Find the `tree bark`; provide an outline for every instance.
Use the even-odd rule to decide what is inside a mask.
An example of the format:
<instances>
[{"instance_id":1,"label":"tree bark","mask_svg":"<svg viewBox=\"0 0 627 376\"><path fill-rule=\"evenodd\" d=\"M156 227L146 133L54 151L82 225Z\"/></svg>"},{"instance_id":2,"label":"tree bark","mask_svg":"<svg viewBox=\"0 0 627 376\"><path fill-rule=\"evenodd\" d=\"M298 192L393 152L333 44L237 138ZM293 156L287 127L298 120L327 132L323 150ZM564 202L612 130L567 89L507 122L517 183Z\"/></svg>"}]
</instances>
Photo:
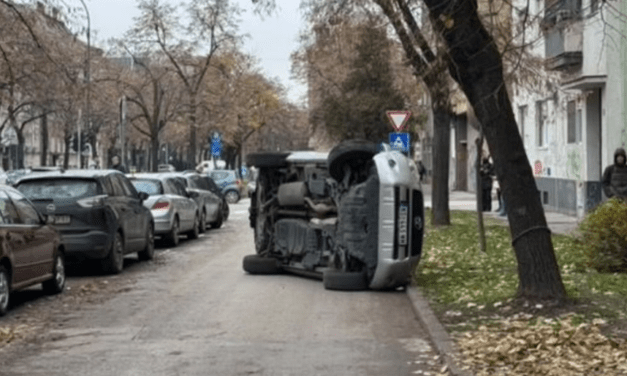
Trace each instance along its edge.
<instances>
[{"instance_id":1,"label":"tree bark","mask_svg":"<svg viewBox=\"0 0 627 376\"><path fill-rule=\"evenodd\" d=\"M478 16L476 0L423 0L429 9L431 19L438 33L446 42L451 60L449 69L452 76L460 85L472 105L483 130L494 161L496 173L507 208L512 240L518 264L519 281L518 296L527 299L564 299L566 295L553 249L550 232L529 162L516 124L514 115L503 77L502 60L494 41L483 26Z\"/></svg>"},{"instance_id":2,"label":"tree bark","mask_svg":"<svg viewBox=\"0 0 627 376\"><path fill-rule=\"evenodd\" d=\"M432 109L434 117L433 151L432 200L432 223L437 226L446 225L450 225L449 194L450 143L450 114L447 108L443 108L438 106L436 101Z\"/></svg>"},{"instance_id":3,"label":"tree bark","mask_svg":"<svg viewBox=\"0 0 627 376\"><path fill-rule=\"evenodd\" d=\"M48 119L46 114L44 113L40 120L40 137L41 141L40 160L40 166L46 166L47 164L48 146L49 142L48 137Z\"/></svg>"}]
</instances>

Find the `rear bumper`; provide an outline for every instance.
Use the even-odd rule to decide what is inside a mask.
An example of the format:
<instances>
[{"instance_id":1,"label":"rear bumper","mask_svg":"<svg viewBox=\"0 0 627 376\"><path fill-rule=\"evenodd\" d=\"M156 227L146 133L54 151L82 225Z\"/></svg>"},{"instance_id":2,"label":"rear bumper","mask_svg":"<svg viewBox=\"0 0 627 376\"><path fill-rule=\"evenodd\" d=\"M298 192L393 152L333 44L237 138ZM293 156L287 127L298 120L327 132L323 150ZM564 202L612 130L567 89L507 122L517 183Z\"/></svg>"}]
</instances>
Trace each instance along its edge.
<instances>
[{"instance_id":1,"label":"rear bumper","mask_svg":"<svg viewBox=\"0 0 627 376\"><path fill-rule=\"evenodd\" d=\"M169 213L159 215L159 214L155 215L155 211L150 211L153 215L154 225L154 235L160 235L165 234L171 231L172 228L173 218Z\"/></svg>"},{"instance_id":2,"label":"rear bumper","mask_svg":"<svg viewBox=\"0 0 627 376\"><path fill-rule=\"evenodd\" d=\"M113 237L112 235L102 231L93 230L80 233L72 232L65 232L61 230L61 238L65 248L65 253L68 258L104 259L108 254Z\"/></svg>"},{"instance_id":3,"label":"rear bumper","mask_svg":"<svg viewBox=\"0 0 627 376\"><path fill-rule=\"evenodd\" d=\"M373 277L369 285L370 288L376 290L393 288L406 285L411 281L412 273L415 267L419 263L420 256L415 256L400 260L379 260Z\"/></svg>"}]
</instances>

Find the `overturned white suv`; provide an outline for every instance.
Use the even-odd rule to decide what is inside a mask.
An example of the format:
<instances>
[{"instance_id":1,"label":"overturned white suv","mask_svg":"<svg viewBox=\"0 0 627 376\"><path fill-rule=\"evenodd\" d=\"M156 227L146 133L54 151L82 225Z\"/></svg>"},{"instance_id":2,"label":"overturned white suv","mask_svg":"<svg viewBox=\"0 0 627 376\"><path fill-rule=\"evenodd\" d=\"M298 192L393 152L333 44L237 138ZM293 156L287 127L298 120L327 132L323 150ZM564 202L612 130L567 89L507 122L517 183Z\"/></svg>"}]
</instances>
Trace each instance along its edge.
<instances>
[{"instance_id":1,"label":"overturned white suv","mask_svg":"<svg viewBox=\"0 0 627 376\"><path fill-rule=\"evenodd\" d=\"M250 223L255 232L256 254L246 256L243 261L244 270L252 274L270 274L285 271L321 278L325 288L337 290L394 289L409 284L412 273L421 256L424 216L424 204L416 166L408 157L386 146L358 140L350 140L337 145L329 153L305 152L280 153L274 152L248 154L247 164L259 168L256 188L251 198Z\"/></svg>"}]
</instances>

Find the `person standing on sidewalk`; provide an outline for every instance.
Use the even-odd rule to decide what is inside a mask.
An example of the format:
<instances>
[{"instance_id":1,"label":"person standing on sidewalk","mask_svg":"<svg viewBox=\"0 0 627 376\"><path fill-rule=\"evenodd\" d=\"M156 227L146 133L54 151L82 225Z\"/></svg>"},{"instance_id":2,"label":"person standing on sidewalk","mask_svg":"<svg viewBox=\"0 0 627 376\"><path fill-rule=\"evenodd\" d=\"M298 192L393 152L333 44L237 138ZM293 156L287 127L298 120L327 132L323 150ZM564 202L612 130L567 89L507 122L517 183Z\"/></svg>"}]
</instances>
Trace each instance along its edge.
<instances>
[{"instance_id":1,"label":"person standing on sidewalk","mask_svg":"<svg viewBox=\"0 0 627 376\"><path fill-rule=\"evenodd\" d=\"M614 162L615 163L605 168L602 178L602 184L605 195L609 198L616 197L627 199L627 156L624 148L617 148L614 154Z\"/></svg>"},{"instance_id":2,"label":"person standing on sidewalk","mask_svg":"<svg viewBox=\"0 0 627 376\"><path fill-rule=\"evenodd\" d=\"M116 155L112 157L112 164L111 168L114 169L115 169L123 173L128 173L128 171L125 165L121 163L121 160L119 156Z\"/></svg>"},{"instance_id":3,"label":"person standing on sidewalk","mask_svg":"<svg viewBox=\"0 0 627 376\"><path fill-rule=\"evenodd\" d=\"M491 203L492 199L491 194L494 172L494 168L488 157L484 157L480 169L481 182L482 196L482 211L491 211Z\"/></svg>"}]
</instances>

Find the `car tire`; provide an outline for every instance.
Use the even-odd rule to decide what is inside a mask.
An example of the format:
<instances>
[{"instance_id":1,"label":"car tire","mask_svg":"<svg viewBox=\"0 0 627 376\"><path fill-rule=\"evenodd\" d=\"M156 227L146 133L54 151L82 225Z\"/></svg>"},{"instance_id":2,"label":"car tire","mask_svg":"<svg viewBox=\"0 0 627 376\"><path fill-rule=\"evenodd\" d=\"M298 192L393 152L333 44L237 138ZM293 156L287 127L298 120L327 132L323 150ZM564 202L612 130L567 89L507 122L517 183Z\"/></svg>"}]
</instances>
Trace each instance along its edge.
<instances>
[{"instance_id":1,"label":"car tire","mask_svg":"<svg viewBox=\"0 0 627 376\"><path fill-rule=\"evenodd\" d=\"M107 257L103 262L103 270L108 273L113 274L118 274L122 272L124 264L124 247L122 235L117 231L112 242L109 253Z\"/></svg>"},{"instance_id":2,"label":"car tire","mask_svg":"<svg viewBox=\"0 0 627 376\"><path fill-rule=\"evenodd\" d=\"M61 252L57 251L55 256L53 270L53 277L49 280L43 282L42 287L45 293L51 295L60 293L64 290L66 282L65 264L65 260L63 255Z\"/></svg>"},{"instance_id":3,"label":"car tire","mask_svg":"<svg viewBox=\"0 0 627 376\"><path fill-rule=\"evenodd\" d=\"M247 165L256 167L261 168L270 168L283 167L287 166L286 158L291 153L279 152L264 152L262 153L258 153L248 154L246 158Z\"/></svg>"},{"instance_id":4,"label":"car tire","mask_svg":"<svg viewBox=\"0 0 627 376\"><path fill-rule=\"evenodd\" d=\"M278 260L274 258L270 257L264 257L257 255L246 255L243 260L243 269L247 272L251 274L277 274L282 272L282 268L281 268Z\"/></svg>"},{"instance_id":5,"label":"car tire","mask_svg":"<svg viewBox=\"0 0 627 376\"><path fill-rule=\"evenodd\" d=\"M146 245L143 250L138 252L138 259L141 261L148 261L154 259L155 250L154 231L152 224L147 231L146 240Z\"/></svg>"},{"instance_id":6,"label":"car tire","mask_svg":"<svg viewBox=\"0 0 627 376\"><path fill-rule=\"evenodd\" d=\"M344 173L344 167L349 161L357 159L371 159L378 151L377 145L372 142L364 140L349 140L336 145L328 154L327 161L329 173L335 180L340 181L342 180Z\"/></svg>"},{"instance_id":7,"label":"car tire","mask_svg":"<svg viewBox=\"0 0 627 376\"><path fill-rule=\"evenodd\" d=\"M206 217L207 218L205 209L203 211L200 218L199 225L199 233L206 233L207 223Z\"/></svg>"},{"instance_id":8,"label":"car tire","mask_svg":"<svg viewBox=\"0 0 627 376\"><path fill-rule=\"evenodd\" d=\"M10 276L7 270L4 266L0 266L0 316L4 316L7 312L9 307L10 299Z\"/></svg>"},{"instance_id":9,"label":"car tire","mask_svg":"<svg viewBox=\"0 0 627 376\"><path fill-rule=\"evenodd\" d=\"M227 203L231 204L235 204L236 203L240 200L240 193L234 190L230 190L225 193L225 196Z\"/></svg>"},{"instance_id":10,"label":"car tire","mask_svg":"<svg viewBox=\"0 0 627 376\"><path fill-rule=\"evenodd\" d=\"M223 221L227 221L229 217L230 211L229 205L225 200L224 206L225 204L224 208Z\"/></svg>"},{"instance_id":11,"label":"car tire","mask_svg":"<svg viewBox=\"0 0 627 376\"><path fill-rule=\"evenodd\" d=\"M368 289L368 284L365 272L347 272L334 269L330 269L323 272L323 282L324 288L329 290L352 291L360 291Z\"/></svg>"},{"instance_id":12,"label":"car tire","mask_svg":"<svg viewBox=\"0 0 627 376\"><path fill-rule=\"evenodd\" d=\"M180 241L179 237L180 233L179 221L178 217L175 217L175 219L171 229L170 232L165 235L165 239L168 244L171 247L177 247Z\"/></svg>"},{"instance_id":13,"label":"car tire","mask_svg":"<svg viewBox=\"0 0 627 376\"><path fill-rule=\"evenodd\" d=\"M211 224L212 228L217 229L221 227L223 223L223 215L221 210L219 210L218 213L218 217L216 220L216 221Z\"/></svg>"},{"instance_id":14,"label":"car tire","mask_svg":"<svg viewBox=\"0 0 627 376\"><path fill-rule=\"evenodd\" d=\"M192 240L194 239L198 239L199 235L199 218L198 214L196 214L194 219L194 223L191 230L186 233L188 239Z\"/></svg>"}]
</instances>

